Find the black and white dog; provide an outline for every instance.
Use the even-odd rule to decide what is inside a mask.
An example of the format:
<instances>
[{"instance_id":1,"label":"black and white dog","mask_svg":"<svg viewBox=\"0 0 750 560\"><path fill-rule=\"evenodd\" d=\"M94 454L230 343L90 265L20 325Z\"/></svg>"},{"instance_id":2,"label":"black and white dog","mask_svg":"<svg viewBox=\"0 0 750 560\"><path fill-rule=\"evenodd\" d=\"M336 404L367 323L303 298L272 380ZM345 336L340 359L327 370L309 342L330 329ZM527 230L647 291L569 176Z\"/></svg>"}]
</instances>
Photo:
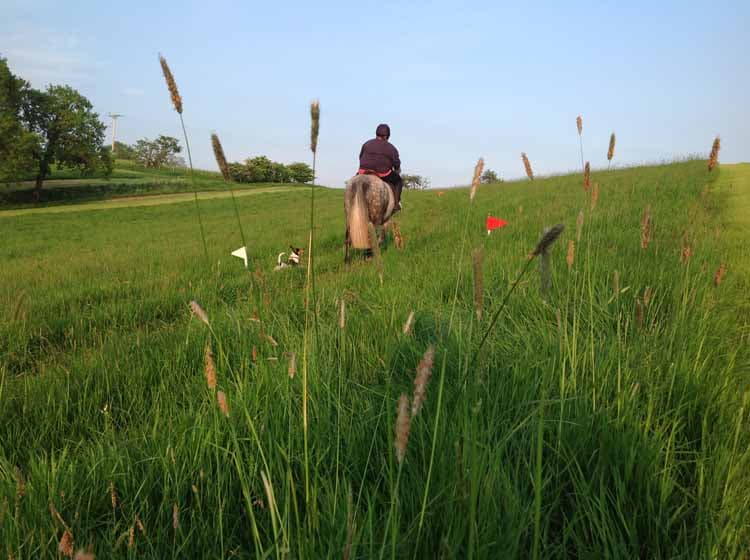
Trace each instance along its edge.
<instances>
[{"instance_id":1,"label":"black and white dog","mask_svg":"<svg viewBox=\"0 0 750 560\"><path fill-rule=\"evenodd\" d=\"M277 258L277 265L273 270L278 271L288 267L293 267L300 266L300 259L304 252L304 248L294 247L290 245L290 251L288 254L284 252L280 253ZM287 256L286 260L283 259L284 256Z\"/></svg>"}]
</instances>

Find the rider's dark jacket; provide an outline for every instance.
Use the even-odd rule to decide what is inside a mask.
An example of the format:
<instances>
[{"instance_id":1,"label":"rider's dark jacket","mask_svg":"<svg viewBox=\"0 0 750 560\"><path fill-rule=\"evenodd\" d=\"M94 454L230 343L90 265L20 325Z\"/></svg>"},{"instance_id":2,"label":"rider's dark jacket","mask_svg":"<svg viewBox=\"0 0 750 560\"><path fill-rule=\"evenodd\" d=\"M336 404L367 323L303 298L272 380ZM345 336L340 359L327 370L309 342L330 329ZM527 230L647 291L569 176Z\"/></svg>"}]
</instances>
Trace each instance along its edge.
<instances>
[{"instance_id":1,"label":"rider's dark jacket","mask_svg":"<svg viewBox=\"0 0 750 560\"><path fill-rule=\"evenodd\" d=\"M398 151L395 147L386 140L375 138L364 143L361 149L359 157L361 169L371 170L383 175L393 170L400 171L401 164Z\"/></svg>"}]
</instances>

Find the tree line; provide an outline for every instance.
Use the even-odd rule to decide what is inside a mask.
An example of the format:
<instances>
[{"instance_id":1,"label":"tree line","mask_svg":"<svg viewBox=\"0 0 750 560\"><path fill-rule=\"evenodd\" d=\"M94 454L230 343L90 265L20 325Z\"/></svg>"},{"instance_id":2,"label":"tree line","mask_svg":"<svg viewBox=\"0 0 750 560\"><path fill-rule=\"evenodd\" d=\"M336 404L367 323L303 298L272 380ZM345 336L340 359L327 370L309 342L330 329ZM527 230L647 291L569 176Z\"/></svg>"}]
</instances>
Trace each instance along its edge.
<instances>
[{"instance_id":1,"label":"tree line","mask_svg":"<svg viewBox=\"0 0 750 560\"><path fill-rule=\"evenodd\" d=\"M0 58L0 181L14 181L21 177L33 177L35 181L35 198L39 198L44 181L49 175L53 166L78 169L84 174L101 171L108 176L112 170L112 159L103 144L106 127L100 120L90 101L69 86L50 85L44 90L33 89L27 81L12 74L4 58Z\"/></svg>"}]
</instances>

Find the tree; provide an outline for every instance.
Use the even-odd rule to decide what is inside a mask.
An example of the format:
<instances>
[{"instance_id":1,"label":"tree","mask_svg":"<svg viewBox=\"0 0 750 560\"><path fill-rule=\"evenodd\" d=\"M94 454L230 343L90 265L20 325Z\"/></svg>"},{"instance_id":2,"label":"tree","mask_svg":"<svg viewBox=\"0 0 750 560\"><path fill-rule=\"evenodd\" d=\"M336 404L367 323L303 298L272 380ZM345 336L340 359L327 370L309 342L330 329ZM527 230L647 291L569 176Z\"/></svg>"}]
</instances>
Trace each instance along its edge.
<instances>
[{"instance_id":1,"label":"tree","mask_svg":"<svg viewBox=\"0 0 750 560\"><path fill-rule=\"evenodd\" d=\"M422 190L426 189L430 187L430 180L427 178L419 175L413 174L402 174L403 185L405 189L414 190Z\"/></svg>"},{"instance_id":2,"label":"tree","mask_svg":"<svg viewBox=\"0 0 750 560\"><path fill-rule=\"evenodd\" d=\"M119 141L115 141L115 149L113 154L115 158L123 160L136 160L136 152L134 147L125 143Z\"/></svg>"},{"instance_id":3,"label":"tree","mask_svg":"<svg viewBox=\"0 0 750 560\"><path fill-rule=\"evenodd\" d=\"M172 164L176 161L175 156L182 151L178 138L163 135L159 135L157 139L152 141L146 138L138 140L134 146L135 158L142 166L149 168L160 168L164 166L177 167Z\"/></svg>"},{"instance_id":4,"label":"tree","mask_svg":"<svg viewBox=\"0 0 750 560\"><path fill-rule=\"evenodd\" d=\"M313 170L307 163L295 162L287 165L287 169L289 170L291 181L298 183L306 183L313 180Z\"/></svg>"},{"instance_id":5,"label":"tree","mask_svg":"<svg viewBox=\"0 0 750 560\"><path fill-rule=\"evenodd\" d=\"M32 152L36 169L35 199L39 199L44 181L49 175L53 164L59 167L76 168L86 174L102 168L107 176L112 172L112 161L110 155L103 145L105 126L99 119L88 99L69 86L60 86L50 85L45 92L32 89L27 90L24 103L25 124L28 130L36 136Z\"/></svg>"},{"instance_id":6,"label":"tree","mask_svg":"<svg viewBox=\"0 0 750 560\"><path fill-rule=\"evenodd\" d=\"M488 168L484 172L481 177L481 183L486 184L502 182L498 175L492 170Z\"/></svg>"},{"instance_id":7,"label":"tree","mask_svg":"<svg viewBox=\"0 0 750 560\"><path fill-rule=\"evenodd\" d=\"M11 73L5 59L0 58L0 182L15 181L30 175L33 171L34 167L33 149L37 139L24 125L23 118L25 99L30 89L29 84Z\"/></svg>"}]
</instances>

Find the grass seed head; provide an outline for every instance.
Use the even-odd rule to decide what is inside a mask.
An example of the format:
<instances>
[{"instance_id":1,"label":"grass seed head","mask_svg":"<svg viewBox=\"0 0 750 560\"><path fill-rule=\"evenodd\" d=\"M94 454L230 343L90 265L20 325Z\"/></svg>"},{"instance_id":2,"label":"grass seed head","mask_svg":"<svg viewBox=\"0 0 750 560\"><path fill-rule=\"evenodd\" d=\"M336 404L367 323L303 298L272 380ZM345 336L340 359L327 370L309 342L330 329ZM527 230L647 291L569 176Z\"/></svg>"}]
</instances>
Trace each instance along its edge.
<instances>
[{"instance_id":1,"label":"grass seed head","mask_svg":"<svg viewBox=\"0 0 750 560\"><path fill-rule=\"evenodd\" d=\"M204 352L204 373L208 388L212 391L216 389L217 381L216 369L210 344L206 344Z\"/></svg>"},{"instance_id":2,"label":"grass seed head","mask_svg":"<svg viewBox=\"0 0 750 560\"><path fill-rule=\"evenodd\" d=\"M480 157L477 162L475 166L470 192L470 201L473 201L481 181L481 176L483 171L484 165L484 160Z\"/></svg>"},{"instance_id":3,"label":"grass seed head","mask_svg":"<svg viewBox=\"0 0 750 560\"><path fill-rule=\"evenodd\" d=\"M564 229L564 224L558 224L546 230L532 253L532 256L536 256L548 251L548 250L560 236Z\"/></svg>"},{"instance_id":4,"label":"grass seed head","mask_svg":"<svg viewBox=\"0 0 750 560\"><path fill-rule=\"evenodd\" d=\"M592 212L596 207L598 201L599 195L599 185L598 183L594 183L591 193L591 201L590 208Z\"/></svg>"},{"instance_id":5,"label":"grass seed head","mask_svg":"<svg viewBox=\"0 0 750 560\"><path fill-rule=\"evenodd\" d=\"M229 417L229 410L226 396L223 391L217 391L217 401L219 408L225 417Z\"/></svg>"},{"instance_id":6,"label":"grass seed head","mask_svg":"<svg viewBox=\"0 0 750 560\"><path fill-rule=\"evenodd\" d=\"M72 557L73 553L74 541L73 536L69 530L66 528L59 542L58 546L58 550L60 554L66 557Z\"/></svg>"},{"instance_id":7,"label":"grass seed head","mask_svg":"<svg viewBox=\"0 0 750 560\"><path fill-rule=\"evenodd\" d=\"M534 176L532 168L530 162L526 153L522 151L521 158L523 162L526 174L529 179L533 181L534 180Z\"/></svg>"},{"instance_id":8,"label":"grass seed head","mask_svg":"<svg viewBox=\"0 0 750 560\"><path fill-rule=\"evenodd\" d=\"M644 211L641 224L641 249L647 249L650 242L651 237L652 221L650 209L650 205L647 205Z\"/></svg>"},{"instance_id":9,"label":"grass seed head","mask_svg":"<svg viewBox=\"0 0 750 560\"><path fill-rule=\"evenodd\" d=\"M424 354L422 359L417 366L416 375L414 382L415 389L414 390L411 412L412 417L416 416L420 411L425 400L427 386L431 377L434 364L435 349L434 345L430 345Z\"/></svg>"},{"instance_id":10,"label":"grass seed head","mask_svg":"<svg viewBox=\"0 0 750 560\"><path fill-rule=\"evenodd\" d=\"M411 334L414 321L415 315L414 311L410 311L406 321L403 326L403 334L407 336Z\"/></svg>"},{"instance_id":11,"label":"grass seed head","mask_svg":"<svg viewBox=\"0 0 750 560\"><path fill-rule=\"evenodd\" d=\"M346 306L345 299L346 298L342 297L339 302L339 319L338 324L339 328L343 330L345 328L346 320Z\"/></svg>"},{"instance_id":12,"label":"grass seed head","mask_svg":"<svg viewBox=\"0 0 750 560\"><path fill-rule=\"evenodd\" d=\"M584 171L584 191L589 192L591 184L590 181L591 170L590 167L590 162L587 161L585 164Z\"/></svg>"},{"instance_id":13,"label":"grass seed head","mask_svg":"<svg viewBox=\"0 0 750 560\"><path fill-rule=\"evenodd\" d=\"M208 326L210 326L208 317L206 313L198 303L197 301L193 300L189 304L192 312L195 316Z\"/></svg>"},{"instance_id":14,"label":"grass seed head","mask_svg":"<svg viewBox=\"0 0 750 560\"><path fill-rule=\"evenodd\" d=\"M117 492L115 486L113 482L110 482L110 492L111 502L112 508L113 510L117 508L118 499Z\"/></svg>"},{"instance_id":15,"label":"grass seed head","mask_svg":"<svg viewBox=\"0 0 750 560\"><path fill-rule=\"evenodd\" d=\"M610 163L613 158L615 153L616 136L614 132L613 132L610 137L608 149L607 158Z\"/></svg>"},{"instance_id":16,"label":"grass seed head","mask_svg":"<svg viewBox=\"0 0 750 560\"><path fill-rule=\"evenodd\" d=\"M217 134L213 133L211 136L211 142L216 161L224 180L228 182L231 181L231 177L228 164L224 152L222 145Z\"/></svg>"},{"instance_id":17,"label":"grass seed head","mask_svg":"<svg viewBox=\"0 0 750 560\"><path fill-rule=\"evenodd\" d=\"M395 428L395 443L396 457L399 464L403 463L408 443L411 418L409 408L409 400L407 394L401 394L398 403L398 413Z\"/></svg>"},{"instance_id":18,"label":"grass seed head","mask_svg":"<svg viewBox=\"0 0 750 560\"><path fill-rule=\"evenodd\" d=\"M83 550L78 550L74 556L74 560L95 560L95 556L92 552L88 552Z\"/></svg>"},{"instance_id":19,"label":"grass seed head","mask_svg":"<svg viewBox=\"0 0 750 560\"><path fill-rule=\"evenodd\" d=\"M576 123L577 129L579 135L581 137L583 124L582 118L579 114L576 119Z\"/></svg>"},{"instance_id":20,"label":"grass seed head","mask_svg":"<svg viewBox=\"0 0 750 560\"><path fill-rule=\"evenodd\" d=\"M183 110L182 100L174 78L166 60L163 56L159 55L159 59L162 70L170 95L172 103L176 111L180 114L182 114Z\"/></svg>"},{"instance_id":21,"label":"grass seed head","mask_svg":"<svg viewBox=\"0 0 750 560\"><path fill-rule=\"evenodd\" d=\"M574 263L575 253L575 243L573 239L570 239L569 241L566 260L569 270L571 270Z\"/></svg>"},{"instance_id":22,"label":"grass seed head","mask_svg":"<svg viewBox=\"0 0 750 560\"><path fill-rule=\"evenodd\" d=\"M640 297L637 297L635 303L635 309L636 323L639 329L642 329L644 325L644 308Z\"/></svg>"},{"instance_id":23,"label":"grass seed head","mask_svg":"<svg viewBox=\"0 0 750 560\"><path fill-rule=\"evenodd\" d=\"M718 164L718 158L721 145L720 144L720 137L717 136L713 142L712 147L709 158L708 167L709 172L713 170Z\"/></svg>"},{"instance_id":24,"label":"grass seed head","mask_svg":"<svg viewBox=\"0 0 750 560\"><path fill-rule=\"evenodd\" d=\"M317 151L318 138L319 134L320 118L320 107L319 102L320 101L316 100L311 103L310 109L311 121L311 139L310 148L314 155Z\"/></svg>"},{"instance_id":25,"label":"grass seed head","mask_svg":"<svg viewBox=\"0 0 750 560\"><path fill-rule=\"evenodd\" d=\"M726 268L724 263L722 262L716 272L714 276L714 283L717 288L721 283L726 273Z\"/></svg>"},{"instance_id":26,"label":"grass seed head","mask_svg":"<svg viewBox=\"0 0 750 560\"><path fill-rule=\"evenodd\" d=\"M287 372L290 379L294 378L297 371L296 356L296 352L292 352L288 354L288 367Z\"/></svg>"}]
</instances>

